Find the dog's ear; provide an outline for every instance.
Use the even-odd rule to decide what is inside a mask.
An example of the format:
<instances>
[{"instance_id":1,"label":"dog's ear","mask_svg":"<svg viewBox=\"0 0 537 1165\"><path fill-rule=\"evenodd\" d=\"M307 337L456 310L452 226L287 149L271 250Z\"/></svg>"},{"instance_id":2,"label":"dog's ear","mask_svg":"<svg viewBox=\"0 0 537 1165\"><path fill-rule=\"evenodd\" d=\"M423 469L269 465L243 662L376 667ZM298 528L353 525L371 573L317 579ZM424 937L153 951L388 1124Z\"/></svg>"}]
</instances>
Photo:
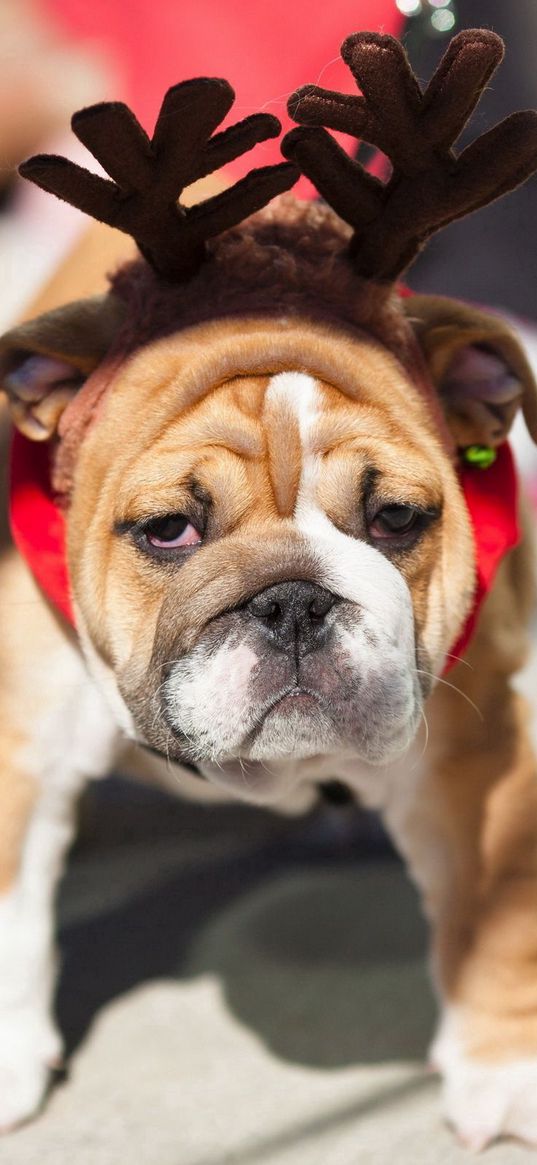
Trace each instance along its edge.
<instances>
[{"instance_id":1,"label":"dog's ear","mask_svg":"<svg viewBox=\"0 0 537 1165\"><path fill-rule=\"evenodd\" d=\"M499 445L507 435L518 409L522 408L527 426L533 440L537 442L537 387L533 373L522 346L515 333L501 318L464 304L441 297L414 295L405 299L404 306L413 326L444 410L448 424L456 444L460 448L476 444L492 447Z\"/></svg>"},{"instance_id":2,"label":"dog's ear","mask_svg":"<svg viewBox=\"0 0 537 1165\"><path fill-rule=\"evenodd\" d=\"M13 422L25 436L37 441L46 441L56 430L62 413L87 377L105 356L119 328L123 310L119 302L111 295L102 295L68 304L15 327L0 338L0 385L7 394Z\"/></svg>"}]
</instances>

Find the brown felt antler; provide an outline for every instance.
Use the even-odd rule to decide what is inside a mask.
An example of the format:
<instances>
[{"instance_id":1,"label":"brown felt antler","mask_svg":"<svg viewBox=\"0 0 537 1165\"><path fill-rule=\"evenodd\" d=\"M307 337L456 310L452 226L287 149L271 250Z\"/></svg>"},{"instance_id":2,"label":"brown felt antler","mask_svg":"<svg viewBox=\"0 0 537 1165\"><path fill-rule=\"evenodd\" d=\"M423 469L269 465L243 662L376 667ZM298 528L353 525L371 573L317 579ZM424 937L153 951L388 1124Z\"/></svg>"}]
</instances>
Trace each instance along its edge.
<instances>
[{"instance_id":1,"label":"brown felt antler","mask_svg":"<svg viewBox=\"0 0 537 1165\"><path fill-rule=\"evenodd\" d=\"M204 257L206 240L235 225L295 183L299 172L287 163L255 169L229 189L187 210L177 199L186 186L211 173L264 140L277 136L281 128L278 119L268 114L255 114L211 137L234 103L234 91L224 79L199 78L181 83L167 90L151 141L125 103L99 103L73 115L72 130L110 175L111 181L94 174L62 157L39 154L20 165L21 175L97 219L133 236L146 260L164 277L177 282L192 276Z\"/></svg>"},{"instance_id":2,"label":"brown felt antler","mask_svg":"<svg viewBox=\"0 0 537 1165\"><path fill-rule=\"evenodd\" d=\"M537 112L517 112L477 139L456 158L452 148L503 55L503 41L495 34L485 30L465 30L453 38L427 88L423 92L410 66L404 49L394 38L365 31L349 37L343 44L341 53L364 96L345 95L309 85L296 91L289 100L289 112L302 125L284 137L282 153L296 162L335 211L356 230L350 247L354 263L362 277L392 282L408 267L428 238L441 227L490 202L523 182L537 167ZM349 133L379 148L392 163L392 175L385 184L366 172L320 126Z\"/></svg>"}]
</instances>

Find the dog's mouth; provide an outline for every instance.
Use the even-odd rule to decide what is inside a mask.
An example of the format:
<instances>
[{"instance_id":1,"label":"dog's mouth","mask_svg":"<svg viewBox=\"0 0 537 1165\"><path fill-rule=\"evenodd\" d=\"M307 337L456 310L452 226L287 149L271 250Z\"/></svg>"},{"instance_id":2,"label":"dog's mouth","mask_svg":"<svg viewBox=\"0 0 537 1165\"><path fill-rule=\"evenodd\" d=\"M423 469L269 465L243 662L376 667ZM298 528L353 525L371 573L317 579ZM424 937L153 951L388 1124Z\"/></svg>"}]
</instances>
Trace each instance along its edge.
<instances>
[{"instance_id":1,"label":"dog's mouth","mask_svg":"<svg viewBox=\"0 0 537 1165\"><path fill-rule=\"evenodd\" d=\"M293 711L299 710L309 713L315 705L322 702L319 695L302 688L296 687L278 698L267 712L265 716L277 711L283 714L286 710Z\"/></svg>"},{"instance_id":2,"label":"dog's mouth","mask_svg":"<svg viewBox=\"0 0 537 1165\"><path fill-rule=\"evenodd\" d=\"M299 684L295 684L274 698L259 714L253 726L244 741L244 746L249 746L256 738L262 730L268 719L273 716L289 717L299 714L309 717L322 707L325 702L320 693L304 687Z\"/></svg>"},{"instance_id":3,"label":"dog's mouth","mask_svg":"<svg viewBox=\"0 0 537 1165\"><path fill-rule=\"evenodd\" d=\"M296 682L268 698L260 709L252 714L249 726L237 750L237 760L233 757L219 758L218 765L227 764L233 766L237 763L254 763L251 758L252 748L255 752L255 743L271 721L277 721L280 729L288 721L301 721L305 730L312 719L324 711L329 717L329 710L326 706L326 701L321 693ZM175 723L174 717L169 714L169 710L165 710L166 721L173 736L184 750L185 738L180 726Z\"/></svg>"},{"instance_id":4,"label":"dog's mouth","mask_svg":"<svg viewBox=\"0 0 537 1165\"><path fill-rule=\"evenodd\" d=\"M258 715L254 724L243 741L238 756L217 761L203 760L198 762L198 770L206 779L242 800L259 805L270 805L285 799L286 806L291 812L307 810L311 806L314 786L327 778L327 759L324 746L330 735L330 714L322 694L296 684L279 694ZM322 726L320 733L311 727L317 723ZM307 769L303 770L302 763L307 757ZM334 754L337 750L337 743L334 739Z\"/></svg>"}]
</instances>

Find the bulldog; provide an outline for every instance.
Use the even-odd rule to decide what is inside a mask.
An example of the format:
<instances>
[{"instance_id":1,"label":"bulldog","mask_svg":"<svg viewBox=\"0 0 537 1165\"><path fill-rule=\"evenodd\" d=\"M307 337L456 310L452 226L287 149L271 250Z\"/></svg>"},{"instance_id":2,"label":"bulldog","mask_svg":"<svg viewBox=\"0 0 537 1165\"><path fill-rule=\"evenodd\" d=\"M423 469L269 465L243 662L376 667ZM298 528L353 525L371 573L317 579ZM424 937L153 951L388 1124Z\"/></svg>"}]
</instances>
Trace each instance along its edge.
<instances>
[{"instance_id":1,"label":"bulldog","mask_svg":"<svg viewBox=\"0 0 537 1165\"><path fill-rule=\"evenodd\" d=\"M55 887L73 831L74 804L84 782L132 759L188 794L208 784L250 803L297 808L309 804L320 781L335 777L383 816L422 893L433 936L433 969L442 1014L431 1057L443 1076L445 1112L464 1142L475 1149L506 1133L537 1144L537 779L523 704L511 682L524 661L534 596L531 556L506 437L519 407L537 438L537 388L520 343L502 319L450 300L403 294L394 282L433 229L516 185L537 167L537 115L517 114L455 159L453 143L503 50L495 34L473 31L457 36L423 95L396 41L366 33L349 38L342 50L365 96L347 98L308 87L290 99L295 119L306 123L283 142L290 163L259 172L193 210L176 203L178 191L275 128L255 118L209 138L230 105L225 82L186 82L169 93L151 143L123 105L96 106L76 116L74 130L107 166L117 186L56 158L33 158L23 169L33 180L136 236L143 257L119 269L106 295L66 306L13 329L0 344L1 378L18 432L12 449L12 525L15 544L2 557L1 655L2 799L0 866L0 1127L10 1129L38 1110L62 1047L51 1014L54 967L51 910ZM394 173L383 185L345 156L318 124L351 130L389 152ZM296 178L295 162L312 177L331 206L272 197Z\"/></svg>"}]
</instances>

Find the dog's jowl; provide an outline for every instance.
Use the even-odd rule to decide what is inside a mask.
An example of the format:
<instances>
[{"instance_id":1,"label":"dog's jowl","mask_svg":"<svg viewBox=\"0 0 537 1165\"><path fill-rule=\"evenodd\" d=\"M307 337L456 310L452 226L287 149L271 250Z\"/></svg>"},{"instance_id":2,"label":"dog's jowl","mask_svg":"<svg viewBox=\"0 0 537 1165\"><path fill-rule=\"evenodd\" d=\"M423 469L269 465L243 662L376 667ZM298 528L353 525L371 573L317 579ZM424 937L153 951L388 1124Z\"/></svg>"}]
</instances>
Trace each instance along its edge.
<instances>
[{"instance_id":1,"label":"dog's jowl","mask_svg":"<svg viewBox=\"0 0 537 1165\"><path fill-rule=\"evenodd\" d=\"M503 50L496 35L474 29L456 37L423 94L397 42L368 32L349 37L341 50L364 96L347 98L309 86L289 100L298 127L283 140L284 161L189 210L177 201L184 187L279 130L274 118L261 114L212 137L234 99L227 82L203 79L179 84L167 94L151 143L125 106L101 104L76 115L72 127L114 178L100 179L61 159L41 156L23 164L24 176L135 237L141 256L112 275L108 294L68 305L17 327L0 340L0 369L14 424L11 495L12 539L1 560L0 999L0 1128L10 1129L37 1111L62 1048L50 1012L54 973L51 913L54 890L70 838L76 796L88 778L106 774L126 753L159 754L180 781L192 782L191 768L232 796L272 806L301 802L322 780L340 779L366 804L380 809L421 890L433 932L434 974L443 1009L433 1059L444 1077L445 1112L464 1140L477 1147L504 1133L537 1142L537 774L527 737L526 713L510 682L524 659L534 584L507 436L518 409L537 438L537 389L520 343L501 318L446 299L403 294L396 282L434 230L518 185L537 168L537 114L516 114L456 157L453 146ZM325 126L362 136L389 156L393 172L384 185L340 152ZM302 169L327 202L300 203L287 193Z\"/></svg>"}]
</instances>

